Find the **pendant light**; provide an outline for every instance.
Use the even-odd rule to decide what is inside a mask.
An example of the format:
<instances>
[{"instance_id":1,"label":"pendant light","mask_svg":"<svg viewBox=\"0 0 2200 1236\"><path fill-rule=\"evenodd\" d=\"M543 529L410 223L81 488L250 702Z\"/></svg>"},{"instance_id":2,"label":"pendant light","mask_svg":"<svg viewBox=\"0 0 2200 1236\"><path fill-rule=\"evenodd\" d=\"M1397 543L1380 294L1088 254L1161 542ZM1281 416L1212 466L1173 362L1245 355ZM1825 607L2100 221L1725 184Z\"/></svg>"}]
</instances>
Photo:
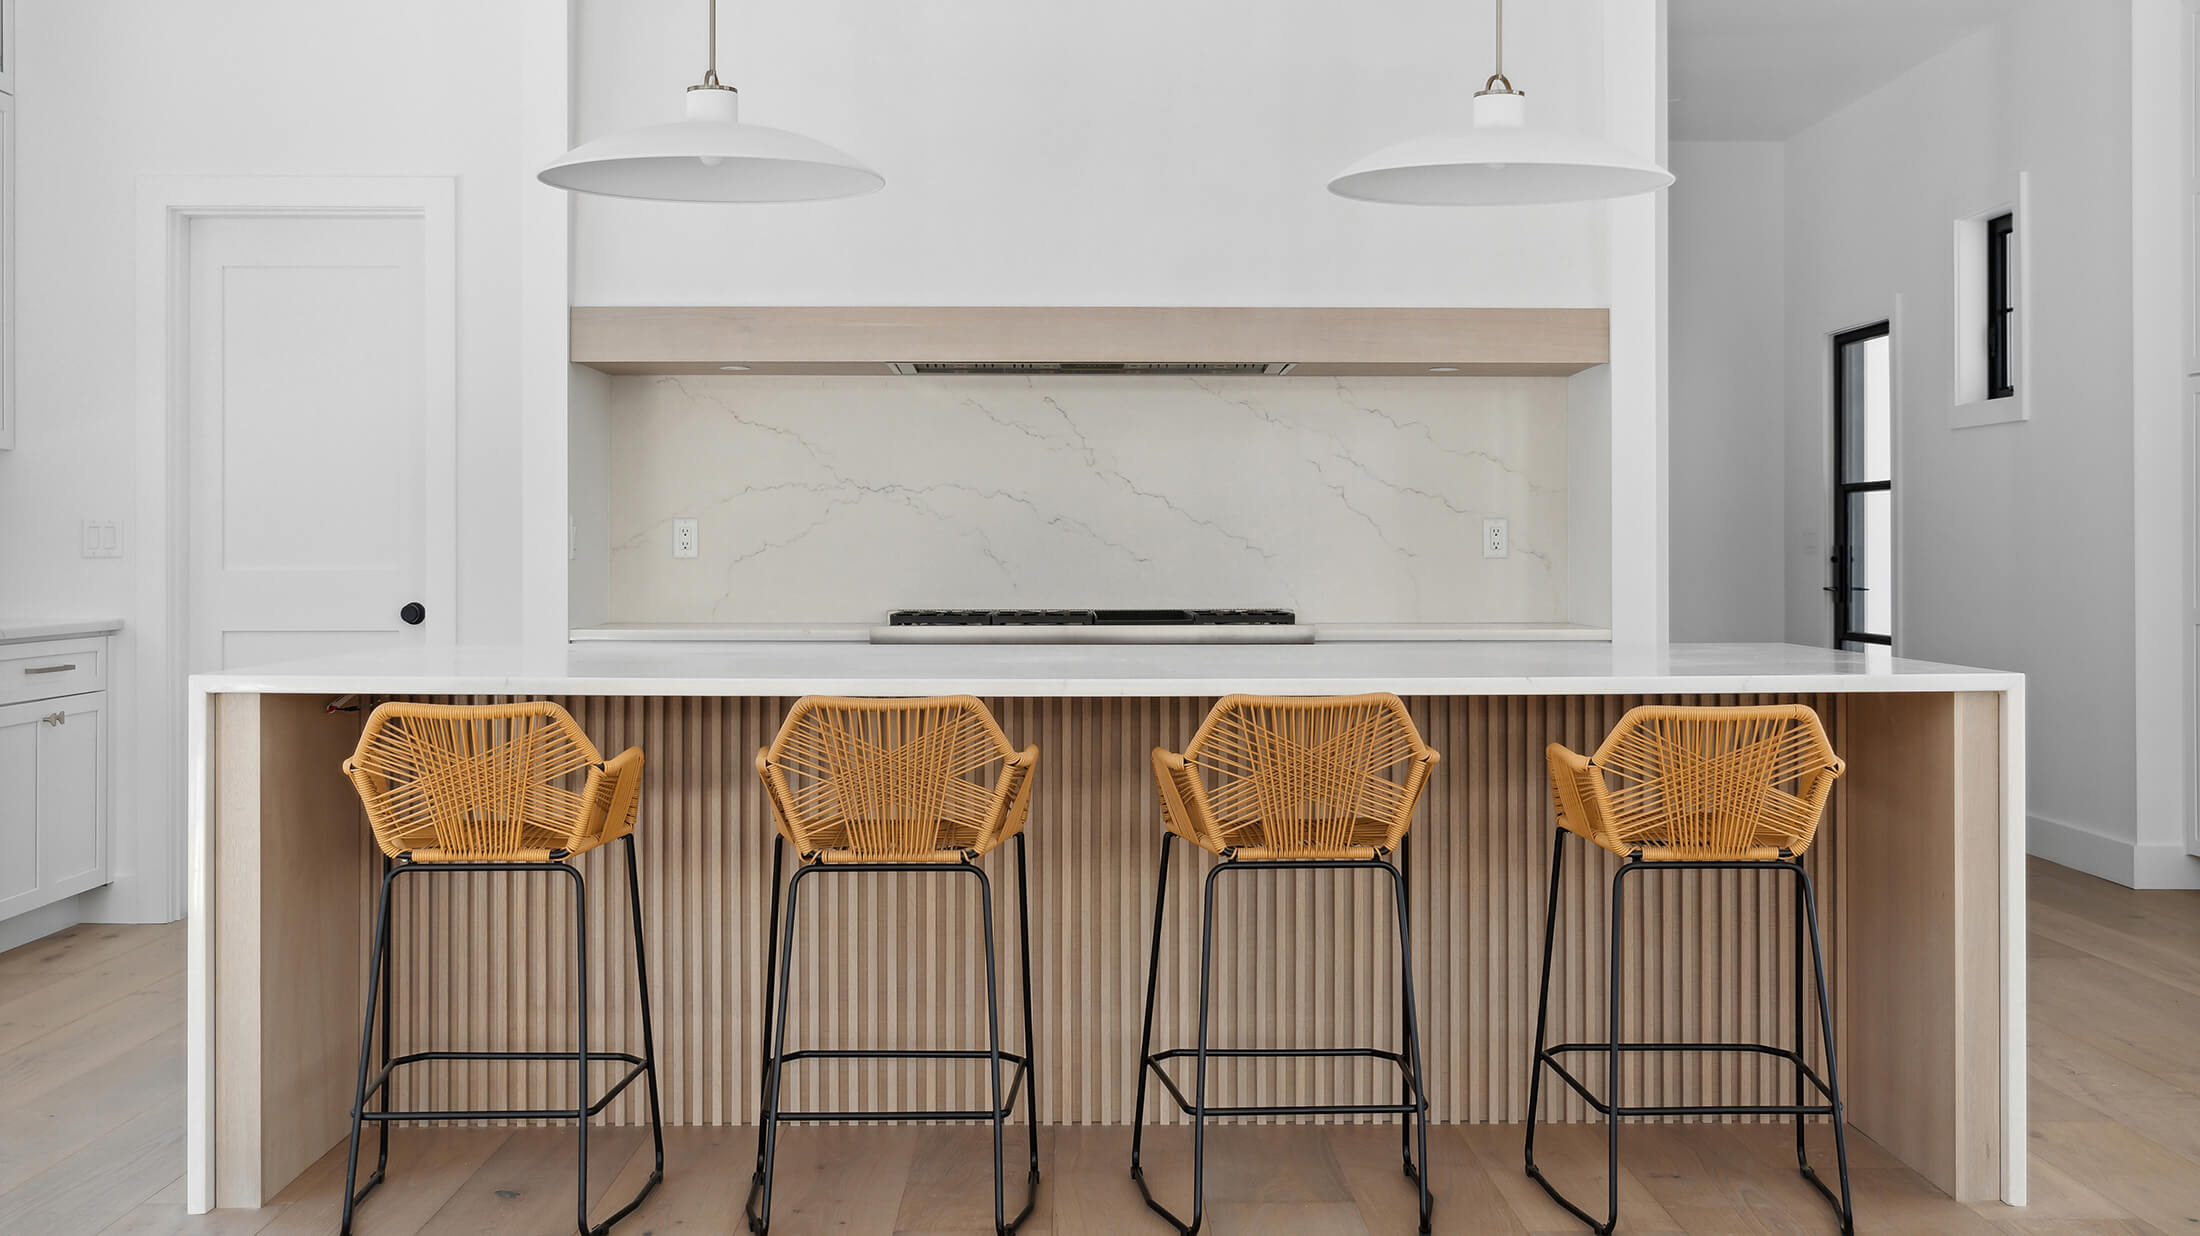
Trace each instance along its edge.
<instances>
[{"instance_id":1,"label":"pendant light","mask_svg":"<svg viewBox=\"0 0 2200 1236\"><path fill-rule=\"evenodd\" d=\"M1473 99L1472 130L1432 134L1392 145L1353 165L1329 182L1330 192L1356 200L1411 205L1497 205L1540 204L1608 199L1652 191L1673 183L1673 174L1608 142L1583 135L1527 127L1525 93L1515 89L1503 71L1503 2L1496 0L1496 69Z\"/></svg>"},{"instance_id":2,"label":"pendant light","mask_svg":"<svg viewBox=\"0 0 2200 1236\"><path fill-rule=\"evenodd\" d=\"M581 144L537 174L544 183L571 191L619 197L672 201L754 203L821 200L866 194L883 187L884 177L842 151L797 133L738 121L738 91L720 83L716 72L717 0L709 0L709 66L700 84L687 87L686 119L621 132Z\"/></svg>"}]
</instances>

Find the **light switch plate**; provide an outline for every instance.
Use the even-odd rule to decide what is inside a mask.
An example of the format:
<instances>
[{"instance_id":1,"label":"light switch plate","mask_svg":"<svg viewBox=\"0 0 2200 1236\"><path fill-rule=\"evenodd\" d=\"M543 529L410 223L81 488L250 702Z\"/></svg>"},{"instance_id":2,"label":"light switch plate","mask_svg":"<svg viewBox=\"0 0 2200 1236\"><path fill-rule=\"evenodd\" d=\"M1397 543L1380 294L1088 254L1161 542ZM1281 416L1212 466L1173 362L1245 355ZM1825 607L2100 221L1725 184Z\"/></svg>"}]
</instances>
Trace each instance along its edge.
<instances>
[{"instance_id":1,"label":"light switch plate","mask_svg":"<svg viewBox=\"0 0 2200 1236\"><path fill-rule=\"evenodd\" d=\"M122 529L120 521L108 520L85 520L82 524L80 555L85 558L121 558L123 554Z\"/></svg>"},{"instance_id":2,"label":"light switch plate","mask_svg":"<svg viewBox=\"0 0 2200 1236\"><path fill-rule=\"evenodd\" d=\"M672 556L676 559L692 559L698 557L698 519L691 517L673 519L672 524Z\"/></svg>"}]
</instances>

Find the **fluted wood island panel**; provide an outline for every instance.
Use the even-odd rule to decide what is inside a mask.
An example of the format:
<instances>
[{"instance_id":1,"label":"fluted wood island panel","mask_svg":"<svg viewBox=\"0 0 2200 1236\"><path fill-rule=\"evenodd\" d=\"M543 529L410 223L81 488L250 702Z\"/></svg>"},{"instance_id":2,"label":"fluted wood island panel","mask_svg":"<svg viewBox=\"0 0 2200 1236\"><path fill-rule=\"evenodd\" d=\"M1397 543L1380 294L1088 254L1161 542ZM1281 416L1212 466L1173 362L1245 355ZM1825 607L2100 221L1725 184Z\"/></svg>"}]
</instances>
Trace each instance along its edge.
<instances>
[{"instance_id":1,"label":"fluted wood island panel","mask_svg":"<svg viewBox=\"0 0 2200 1236\"><path fill-rule=\"evenodd\" d=\"M2004 1145L2001 696L1985 692L1409 696L1424 737L1444 756L1412 829L1412 919L1433 1118L1450 1122L1523 1120L1552 826L1542 746L1591 747L1637 702L1807 702L1819 710L1850 767L1809 864L1818 885L1853 1122L1962 1199L2007 1196ZM326 696L232 693L211 698L213 878L209 1203L259 1205L344 1135L379 862L334 759L356 735L360 714L323 712ZM649 758L637 835L667 1122L716 1125L754 1120L773 825L748 759L776 730L790 696L588 695L561 698L606 752L638 744ZM1013 742L1042 748L1029 831L1038 1113L1045 1124L1128 1121L1160 826L1146 755L1156 745L1182 747L1212 697L1012 697L988 699ZM824 881L806 896L789 1043L850 1047L983 1045L983 974L974 891L967 881L879 875ZM1367 874L1270 873L1225 886L1218 922L1215 1042L1254 1046L1396 1042L1397 992L1387 890ZM574 1034L567 892L544 878L446 876L399 885L396 1047L569 1047ZM1790 1040L1794 908L1787 882L1752 873L1676 873L1644 880L1628 898L1623 1024L1632 1038ZM1609 857L1569 840L1553 993L1553 1041L1601 1034ZM789 1068L799 1106L982 1106L977 1066L813 1062ZM590 877L592 1047L639 1042L621 855L599 852L581 860ZM528 1106L567 1103L570 1074L556 1066L467 1064L415 1070L395 1101L426 1106ZM1769 1063L1726 1057L1627 1062L1628 1099L1784 1100L1790 1085ZM1157 1045L1191 1042L1196 1002L1197 872L1211 859L1183 848L1165 938ZM1214 1068L1216 1093L1232 1103L1292 1095L1370 1101L1377 1076L1363 1063L1229 1061ZM990 857L1007 971L1014 968L1013 860L1006 848ZM1551 1119L1583 1119L1581 1104L1562 1090L1546 1101ZM1003 983L1005 1047L1020 1027L1013 981ZM610 1120L644 1119L638 1091L612 1105Z\"/></svg>"}]
</instances>

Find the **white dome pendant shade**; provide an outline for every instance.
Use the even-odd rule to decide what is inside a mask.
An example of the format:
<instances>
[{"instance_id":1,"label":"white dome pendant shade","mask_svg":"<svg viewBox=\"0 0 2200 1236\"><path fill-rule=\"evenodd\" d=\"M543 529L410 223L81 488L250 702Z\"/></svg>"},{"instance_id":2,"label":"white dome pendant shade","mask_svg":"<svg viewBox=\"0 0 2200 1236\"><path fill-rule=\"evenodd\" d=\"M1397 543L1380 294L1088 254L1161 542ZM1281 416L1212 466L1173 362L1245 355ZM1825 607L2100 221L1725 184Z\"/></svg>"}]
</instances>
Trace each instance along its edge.
<instances>
[{"instance_id":1,"label":"white dome pendant shade","mask_svg":"<svg viewBox=\"0 0 2200 1236\"><path fill-rule=\"evenodd\" d=\"M710 65L701 84L687 88L686 119L617 133L581 144L539 172L538 179L556 188L607 196L670 201L741 203L766 203L822 200L867 194L885 185L881 175L840 150L800 134L738 121L738 92L719 83L715 69L716 0L710 0Z\"/></svg>"},{"instance_id":2,"label":"white dome pendant shade","mask_svg":"<svg viewBox=\"0 0 2200 1236\"><path fill-rule=\"evenodd\" d=\"M1673 174L1602 139L1527 126L1525 93L1515 90L1502 71L1503 0L1497 0L1497 69L1473 99L1473 129L1418 137L1383 149L1351 166L1330 181L1328 189L1339 196L1364 201L1410 205L1522 205L1600 200L1649 192L1672 184Z\"/></svg>"}]
</instances>

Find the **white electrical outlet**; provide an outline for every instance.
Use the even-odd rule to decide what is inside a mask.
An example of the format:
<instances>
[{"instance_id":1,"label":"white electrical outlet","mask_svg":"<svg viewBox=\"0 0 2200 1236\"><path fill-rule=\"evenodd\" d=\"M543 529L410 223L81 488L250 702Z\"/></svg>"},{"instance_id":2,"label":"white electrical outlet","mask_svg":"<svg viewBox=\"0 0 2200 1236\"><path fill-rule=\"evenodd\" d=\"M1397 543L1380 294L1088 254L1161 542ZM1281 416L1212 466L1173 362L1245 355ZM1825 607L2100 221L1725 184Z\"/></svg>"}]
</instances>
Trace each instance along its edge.
<instances>
[{"instance_id":1,"label":"white electrical outlet","mask_svg":"<svg viewBox=\"0 0 2200 1236\"><path fill-rule=\"evenodd\" d=\"M698 522L697 518L677 518L672 521L672 556L677 559L692 559L698 557Z\"/></svg>"},{"instance_id":2,"label":"white electrical outlet","mask_svg":"<svg viewBox=\"0 0 2200 1236\"><path fill-rule=\"evenodd\" d=\"M1509 537L1507 520L1502 518L1488 518L1483 521L1482 554L1483 558L1500 559L1509 557Z\"/></svg>"},{"instance_id":3,"label":"white electrical outlet","mask_svg":"<svg viewBox=\"0 0 2200 1236\"><path fill-rule=\"evenodd\" d=\"M111 520L86 520L82 522L81 556L85 558L119 558L123 556L121 522Z\"/></svg>"}]
</instances>

